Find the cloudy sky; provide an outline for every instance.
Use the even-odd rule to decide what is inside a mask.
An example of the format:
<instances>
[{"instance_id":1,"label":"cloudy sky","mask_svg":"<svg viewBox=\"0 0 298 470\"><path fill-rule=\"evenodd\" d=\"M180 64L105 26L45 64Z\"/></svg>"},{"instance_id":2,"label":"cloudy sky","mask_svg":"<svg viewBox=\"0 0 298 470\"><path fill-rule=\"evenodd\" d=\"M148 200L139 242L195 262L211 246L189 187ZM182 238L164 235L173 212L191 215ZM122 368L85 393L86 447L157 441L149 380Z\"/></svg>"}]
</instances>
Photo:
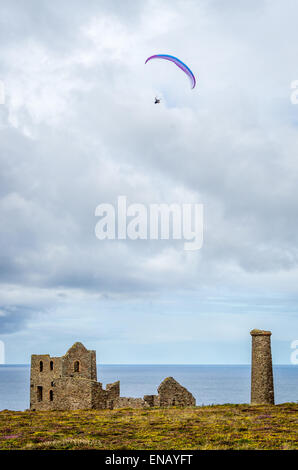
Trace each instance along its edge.
<instances>
[{"instance_id":1,"label":"cloudy sky","mask_svg":"<svg viewBox=\"0 0 298 470\"><path fill-rule=\"evenodd\" d=\"M0 77L5 87L6 101L0 108L0 238L0 340L5 342L7 363L29 363L31 353L63 354L74 341L80 340L90 349L96 349L99 363L250 363L250 328L272 329L273 355L275 363L290 363L291 341L298 339L298 225L297 214L298 192L298 107L291 103L291 82L298 79L297 44L297 0L224 0L112 0L2 0L0 20ZM98 240L95 235L95 208L102 203L115 204L119 195L126 195L129 203L200 203L204 205L204 244L200 251L184 252L182 242L169 240ZM197 78L197 87L191 91L186 76L171 63L158 61L144 65L145 59L154 53L168 53L179 57L191 67ZM155 94L163 98L160 105L153 104Z\"/></svg>"}]
</instances>

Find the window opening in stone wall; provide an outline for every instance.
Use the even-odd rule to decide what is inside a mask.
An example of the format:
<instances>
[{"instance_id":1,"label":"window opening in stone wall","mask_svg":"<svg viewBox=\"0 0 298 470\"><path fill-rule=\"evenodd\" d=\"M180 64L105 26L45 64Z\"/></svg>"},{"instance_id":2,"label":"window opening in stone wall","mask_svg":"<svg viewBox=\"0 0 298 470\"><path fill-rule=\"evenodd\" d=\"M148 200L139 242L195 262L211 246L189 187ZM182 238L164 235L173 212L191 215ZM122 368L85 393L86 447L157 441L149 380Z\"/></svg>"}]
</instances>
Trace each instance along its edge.
<instances>
[{"instance_id":1,"label":"window opening in stone wall","mask_svg":"<svg viewBox=\"0 0 298 470\"><path fill-rule=\"evenodd\" d=\"M44 371L43 370L43 361L40 361L39 368L40 368L40 372Z\"/></svg>"},{"instance_id":2,"label":"window opening in stone wall","mask_svg":"<svg viewBox=\"0 0 298 470\"><path fill-rule=\"evenodd\" d=\"M37 399L39 402L42 401L43 397L43 388L42 386L38 386L37 389Z\"/></svg>"},{"instance_id":3,"label":"window opening in stone wall","mask_svg":"<svg viewBox=\"0 0 298 470\"><path fill-rule=\"evenodd\" d=\"M74 364L74 372L79 372L80 370L80 365L79 361L75 361Z\"/></svg>"}]
</instances>

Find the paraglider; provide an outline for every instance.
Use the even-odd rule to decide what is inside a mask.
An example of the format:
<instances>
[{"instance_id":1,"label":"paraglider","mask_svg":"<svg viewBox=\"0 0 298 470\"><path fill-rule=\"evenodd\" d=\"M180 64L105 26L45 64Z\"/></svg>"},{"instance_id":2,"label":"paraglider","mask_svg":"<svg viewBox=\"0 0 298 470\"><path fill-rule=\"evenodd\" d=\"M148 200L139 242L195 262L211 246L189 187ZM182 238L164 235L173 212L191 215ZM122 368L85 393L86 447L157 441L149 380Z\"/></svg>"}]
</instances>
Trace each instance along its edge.
<instances>
[{"instance_id":1,"label":"paraglider","mask_svg":"<svg viewBox=\"0 0 298 470\"><path fill-rule=\"evenodd\" d=\"M190 80L192 90L196 85L196 80L194 75L190 68L179 59L173 56L165 54L156 54L158 55L153 55L147 58L145 62L146 65L148 61L149 61L153 59L162 59L167 60L174 63L176 65L183 71L184 71L189 78Z\"/></svg>"}]
</instances>

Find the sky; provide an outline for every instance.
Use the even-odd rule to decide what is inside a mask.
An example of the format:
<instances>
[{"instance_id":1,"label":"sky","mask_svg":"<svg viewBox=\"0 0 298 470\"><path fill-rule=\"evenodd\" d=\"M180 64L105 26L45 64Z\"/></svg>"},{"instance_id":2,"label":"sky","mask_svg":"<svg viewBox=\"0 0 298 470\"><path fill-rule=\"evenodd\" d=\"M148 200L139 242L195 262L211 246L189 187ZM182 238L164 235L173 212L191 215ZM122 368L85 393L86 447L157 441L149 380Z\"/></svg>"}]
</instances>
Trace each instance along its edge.
<instances>
[{"instance_id":1,"label":"sky","mask_svg":"<svg viewBox=\"0 0 298 470\"><path fill-rule=\"evenodd\" d=\"M238 364L250 362L251 328L272 330L273 363L290 363L291 343L298 338L298 213L298 107L291 102L291 82L298 79L297 44L298 3L294 0L225 0L125 0L25 0L2 0L0 23L0 77L5 87L5 103L0 106L0 338L5 343L6 363L29 363L31 354L63 355L76 340L97 351L97 362L109 364ZM95 235L95 208L102 203L115 204L121 194L131 203L149 204L196 203L204 205L204 241L201 250L186 252L180 240L99 240ZM191 68L197 78L197 87L191 90L185 73L167 62L157 61L144 64L147 57L160 52L177 56ZM156 95L162 99L160 105L153 104Z\"/></svg>"}]
</instances>

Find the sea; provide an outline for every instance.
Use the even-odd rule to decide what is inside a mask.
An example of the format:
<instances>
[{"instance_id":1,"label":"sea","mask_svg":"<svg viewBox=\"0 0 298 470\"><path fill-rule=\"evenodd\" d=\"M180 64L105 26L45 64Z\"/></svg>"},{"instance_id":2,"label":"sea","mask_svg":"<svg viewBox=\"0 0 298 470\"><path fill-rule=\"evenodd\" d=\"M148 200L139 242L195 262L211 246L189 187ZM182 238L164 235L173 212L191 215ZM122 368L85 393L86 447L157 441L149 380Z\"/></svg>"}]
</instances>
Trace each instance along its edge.
<instances>
[{"instance_id":1,"label":"sea","mask_svg":"<svg viewBox=\"0 0 298 470\"><path fill-rule=\"evenodd\" d=\"M97 369L98 381L104 385L120 380L120 395L130 397L142 397L146 394L156 394L158 386L164 378L171 376L190 391L196 399L197 405L205 405L235 403L250 403L250 365L99 365ZM22 411L29 408L29 399L30 365L0 365L0 410L8 409ZM298 365L275 365L274 369L275 403L298 402Z\"/></svg>"}]
</instances>

